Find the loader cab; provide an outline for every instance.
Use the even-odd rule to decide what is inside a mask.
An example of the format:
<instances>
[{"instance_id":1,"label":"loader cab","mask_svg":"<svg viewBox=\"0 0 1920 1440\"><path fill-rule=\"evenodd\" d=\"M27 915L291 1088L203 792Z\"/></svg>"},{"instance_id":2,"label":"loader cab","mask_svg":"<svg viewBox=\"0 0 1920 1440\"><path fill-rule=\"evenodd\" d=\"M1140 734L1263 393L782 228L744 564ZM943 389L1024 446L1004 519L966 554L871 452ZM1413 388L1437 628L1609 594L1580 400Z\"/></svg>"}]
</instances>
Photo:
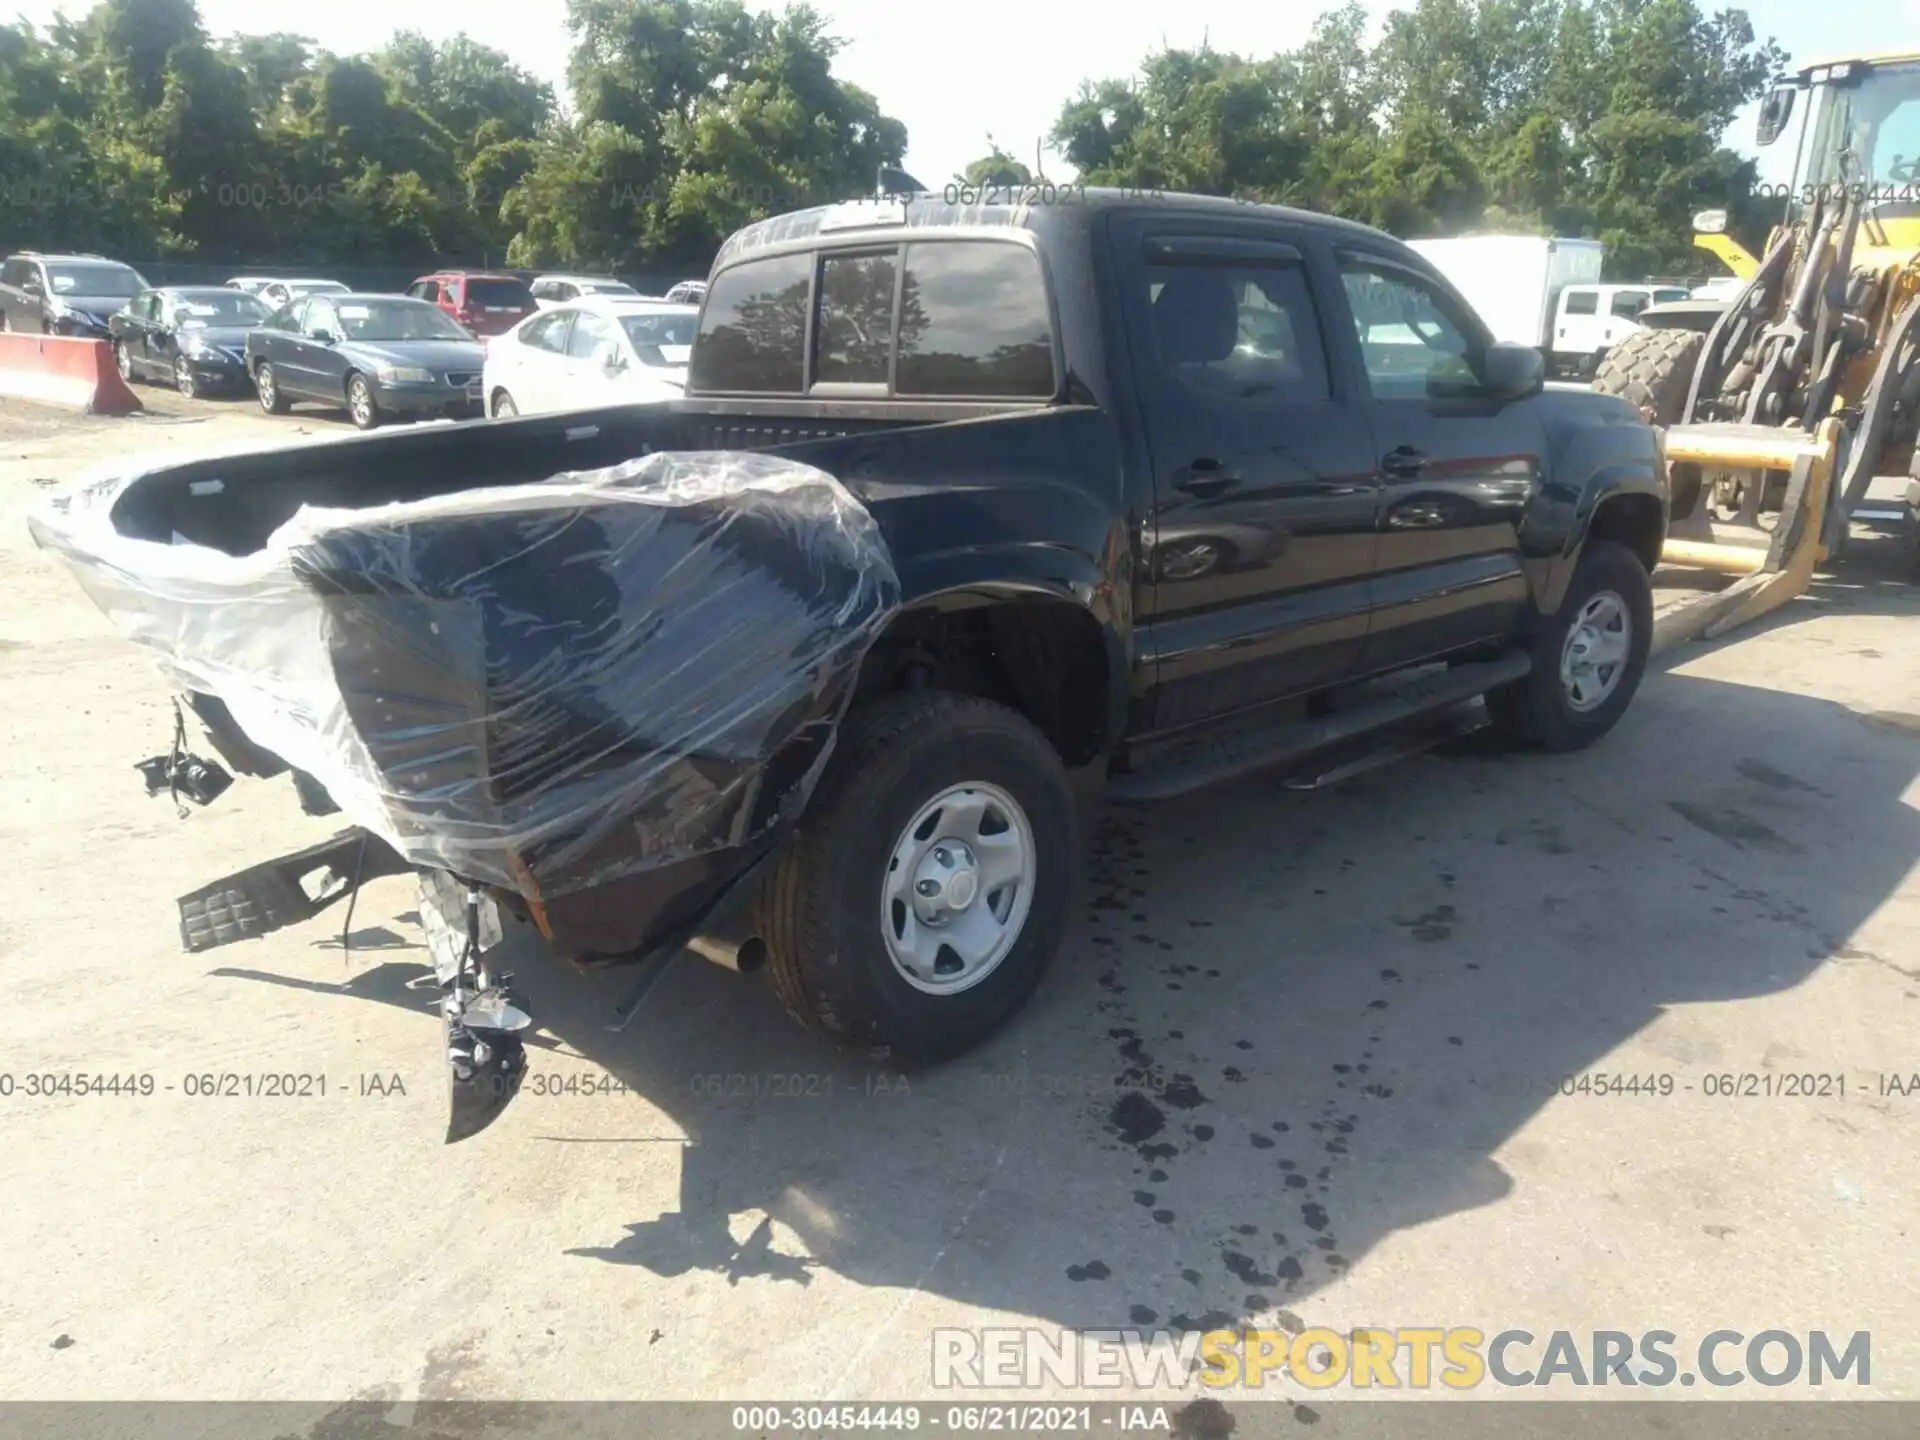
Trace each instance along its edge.
<instances>
[{"instance_id":1,"label":"loader cab","mask_svg":"<svg viewBox=\"0 0 1920 1440\"><path fill-rule=\"evenodd\" d=\"M1799 114L1798 149L1785 219L1790 225L1803 217L1820 196L1859 196L1876 228L1897 227L1897 231L1869 238L1881 248L1920 248L1920 52L1879 57L1854 59L1812 65L1777 83L1762 106L1757 140L1763 145L1779 142Z\"/></svg>"}]
</instances>

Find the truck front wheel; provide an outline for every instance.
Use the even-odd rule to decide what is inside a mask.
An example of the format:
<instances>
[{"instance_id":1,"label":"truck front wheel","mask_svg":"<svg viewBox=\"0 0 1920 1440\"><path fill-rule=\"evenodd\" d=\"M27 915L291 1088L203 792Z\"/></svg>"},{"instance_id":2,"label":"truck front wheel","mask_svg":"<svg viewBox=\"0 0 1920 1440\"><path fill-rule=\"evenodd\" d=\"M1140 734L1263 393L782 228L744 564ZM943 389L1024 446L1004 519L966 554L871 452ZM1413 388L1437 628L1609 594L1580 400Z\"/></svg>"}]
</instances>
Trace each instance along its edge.
<instances>
[{"instance_id":1,"label":"truck front wheel","mask_svg":"<svg viewBox=\"0 0 1920 1440\"><path fill-rule=\"evenodd\" d=\"M784 1004L802 1022L872 1057L914 1067L952 1058L984 1039L1021 1008L1065 934L1078 852L1075 802L1063 764L1046 739L1021 715L981 698L923 690L890 696L851 711L810 806L758 900L758 932L767 944L769 973Z\"/></svg>"},{"instance_id":2,"label":"truck front wheel","mask_svg":"<svg viewBox=\"0 0 1920 1440\"><path fill-rule=\"evenodd\" d=\"M1637 556L1623 544L1589 539L1561 604L1552 616L1542 618L1525 644L1534 662L1528 676L1485 697L1497 731L1514 744L1560 752L1582 749L1610 731L1630 704L1644 673L1651 639L1653 616L1650 577Z\"/></svg>"}]
</instances>

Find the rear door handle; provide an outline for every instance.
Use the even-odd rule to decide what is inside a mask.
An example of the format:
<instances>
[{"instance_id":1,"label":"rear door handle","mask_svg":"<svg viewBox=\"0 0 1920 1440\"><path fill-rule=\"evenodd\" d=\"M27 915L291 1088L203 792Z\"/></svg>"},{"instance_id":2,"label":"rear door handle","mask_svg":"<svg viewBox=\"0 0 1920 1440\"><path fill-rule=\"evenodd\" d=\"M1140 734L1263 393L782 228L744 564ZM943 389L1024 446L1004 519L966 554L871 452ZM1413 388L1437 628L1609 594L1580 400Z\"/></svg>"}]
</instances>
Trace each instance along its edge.
<instances>
[{"instance_id":1,"label":"rear door handle","mask_svg":"<svg viewBox=\"0 0 1920 1440\"><path fill-rule=\"evenodd\" d=\"M1210 498L1223 494L1239 483L1241 477L1218 460L1211 457L1201 457L1175 473L1172 483L1174 488L1198 498Z\"/></svg>"},{"instance_id":2,"label":"rear door handle","mask_svg":"<svg viewBox=\"0 0 1920 1440\"><path fill-rule=\"evenodd\" d=\"M1426 468L1429 458L1425 453L1410 446L1402 445L1384 455L1380 461L1381 469L1388 475L1401 478L1410 478L1419 474Z\"/></svg>"}]
</instances>

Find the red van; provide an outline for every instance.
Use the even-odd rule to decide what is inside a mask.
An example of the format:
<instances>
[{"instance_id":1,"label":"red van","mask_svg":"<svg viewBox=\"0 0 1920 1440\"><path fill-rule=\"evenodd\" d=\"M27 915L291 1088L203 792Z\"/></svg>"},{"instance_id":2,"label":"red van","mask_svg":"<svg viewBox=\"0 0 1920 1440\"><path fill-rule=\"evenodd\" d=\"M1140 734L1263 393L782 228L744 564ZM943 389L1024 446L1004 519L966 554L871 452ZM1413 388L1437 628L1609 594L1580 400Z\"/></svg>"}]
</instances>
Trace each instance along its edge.
<instances>
[{"instance_id":1,"label":"red van","mask_svg":"<svg viewBox=\"0 0 1920 1440\"><path fill-rule=\"evenodd\" d=\"M527 282L509 274L455 271L420 277L408 287L407 295L433 302L456 321L477 336L491 336L506 332L537 309Z\"/></svg>"}]
</instances>

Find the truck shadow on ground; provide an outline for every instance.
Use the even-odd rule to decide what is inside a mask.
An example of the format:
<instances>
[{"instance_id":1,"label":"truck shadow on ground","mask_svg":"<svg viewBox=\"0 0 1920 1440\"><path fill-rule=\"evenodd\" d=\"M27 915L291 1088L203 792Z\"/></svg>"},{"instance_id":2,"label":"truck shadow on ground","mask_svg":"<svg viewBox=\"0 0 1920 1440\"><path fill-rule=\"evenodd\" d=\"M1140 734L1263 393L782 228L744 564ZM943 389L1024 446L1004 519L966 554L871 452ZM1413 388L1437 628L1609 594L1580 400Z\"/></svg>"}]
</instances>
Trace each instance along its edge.
<instances>
[{"instance_id":1,"label":"truck shadow on ground","mask_svg":"<svg viewBox=\"0 0 1920 1440\"><path fill-rule=\"evenodd\" d=\"M565 1254L660 1275L803 1286L821 1269L910 1295L921 1290L1069 1326L1211 1328L1256 1319L1293 1326L1298 1308L1396 1231L1501 1199L1514 1185L1494 1156L1572 1076L1596 1068L1670 1006L1762 995L1795 986L1823 964L1870 966L1885 975L1888 1005L1920 1004L1920 972L1855 946L1855 933L1920 859L1920 815L1904 800L1920 760L1911 735L1829 702L1667 672L1653 675L1615 736L1579 756L1431 756L1305 796L1264 781L1147 810L1100 812L1075 930L1032 1004L988 1047L934 1072L904 1077L838 1055L788 1021L765 984L681 957L623 1032L608 1027L630 977L572 975L517 929L508 950L548 1038L641 1095L662 1117L651 1129L608 1130L605 1108L523 1095L478 1145L684 1144L677 1207L608 1221ZM1757 1069L1770 1036L1755 1035L1752 1055L1671 1054L1656 1067L1692 1080L1706 1068ZM419 1007L397 960L379 982L328 988Z\"/></svg>"},{"instance_id":2,"label":"truck shadow on ground","mask_svg":"<svg viewBox=\"0 0 1920 1440\"><path fill-rule=\"evenodd\" d=\"M587 1237L567 1253L672 1276L692 1272L804 1284L813 1268L1079 1326L1215 1327L1296 1306L1395 1231L1503 1197L1512 1184L1492 1155L1573 1075L1596 1067L1670 1005L1737 999L1793 987L1824 962L1884 967L1892 1004L1917 998L1920 976L1848 943L1920 859L1920 815L1900 799L1916 776L1914 744L1836 705L1690 677L1660 675L1608 745L1574 757L1428 758L1313 796L1262 785L1099 820L1079 926L1032 1006L986 1049L938 1071L905 1079L834 1057L781 1015L766 986L681 960L624 1035L605 1031L606 1009L531 953L520 964L550 1031L669 1113L687 1138L678 1208ZM1749 1056L1703 1057L1752 1069L1768 1037Z\"/></svg>"}]
</instances>

